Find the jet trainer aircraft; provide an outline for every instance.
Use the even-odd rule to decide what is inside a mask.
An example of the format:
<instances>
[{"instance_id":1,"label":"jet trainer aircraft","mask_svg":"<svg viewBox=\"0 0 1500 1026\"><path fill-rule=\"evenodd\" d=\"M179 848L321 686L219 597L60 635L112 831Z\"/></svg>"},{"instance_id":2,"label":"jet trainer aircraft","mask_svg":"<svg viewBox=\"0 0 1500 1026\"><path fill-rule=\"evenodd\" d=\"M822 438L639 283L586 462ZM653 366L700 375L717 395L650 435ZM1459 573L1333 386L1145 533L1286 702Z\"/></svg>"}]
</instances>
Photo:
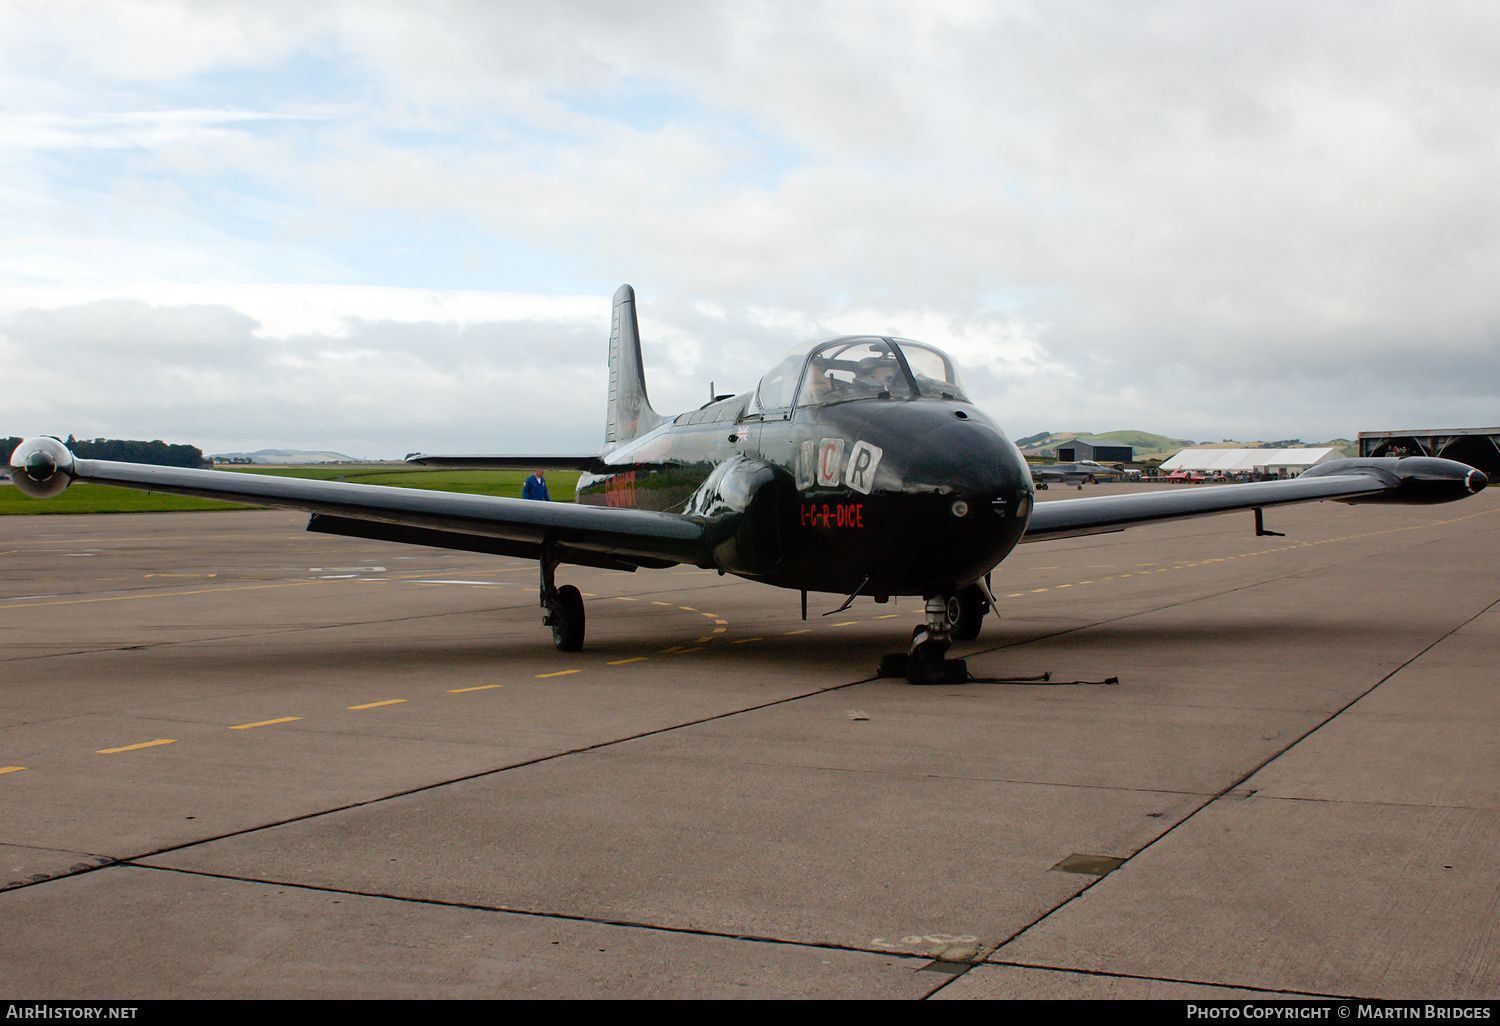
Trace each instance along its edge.
<instances>
[{"instance_id":1,"label":"jet trainer aircraft","mask_svg":"<svg viewBox=\"0 0 1500 1026\"><path fill-rule=\"evenodd\" d=\"M558 650L577 651L584 641L585 612L578 589L554 584L560 563L628 570L690 564L801 592L825 592L857 597L922 596L926 622L915 629L906 652L885 657L880 672L923 684L966 680L965 661L946 658L952 639L973 639L993 601L987 576L1020 542L1116 531L1144 523L1234 511L1263 507L1316 500L1426 504L1464 498L1488 484L1484 474L1464 464L1428 457L1352 459L1318 465L1295 479L1212 488L1076 498L1035 505L1032 473L1013 442L969 401L951 358L932 346L897 337L848 336L799 344L769 371L751 393L722 398L670 420L655 413L647 397L633 291L627 284L614 296L605 441L599 453L569 456L414 456L413 463L459 467L581 470L574 504L78 459L53 437L30 438L12 453L10 474L18 488L40 499L61 493L73 480L310 511L309 531L538 559L541 604Z\"/></svg>"},{"instance_id":2,"label":"jet trainer aircraft","mask_svg":"<svg viewBox=\"0 0 1500 1026\"><path fill-rule=\"evenodd\" d=\"M1033 481L1038 490L1047 490L1049 483L1075 484L1081 491L1083 483L1123 476L1123 471L1102 465L1094 461L1085 460L1073 463L1043 464L1031 464L1030 469Z\"/></svg>"}]
</instances>

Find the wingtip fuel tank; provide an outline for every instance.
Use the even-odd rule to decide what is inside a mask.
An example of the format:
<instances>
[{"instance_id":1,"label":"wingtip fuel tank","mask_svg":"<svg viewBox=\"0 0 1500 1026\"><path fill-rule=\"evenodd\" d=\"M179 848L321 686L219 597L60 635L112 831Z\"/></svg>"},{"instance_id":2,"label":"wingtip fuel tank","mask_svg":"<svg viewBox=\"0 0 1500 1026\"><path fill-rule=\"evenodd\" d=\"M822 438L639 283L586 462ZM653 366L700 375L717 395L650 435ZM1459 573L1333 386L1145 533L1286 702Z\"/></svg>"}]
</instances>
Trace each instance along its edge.
<instances>
[{"instance_id":1,"label":"wingtip fuel tank","mask_svg":"<svg viewBox=\"0 0 1500 1026\"><path fill-rule=\"evenodd\" d=\"M10 461L10 476L14 484L26 495L41 499L54 497L62 493L73 480L74 454L59 440L49 437L39 437L25 440L13 451Z\"/></svg>"},{"instance_id":2,"label":"wingtip fuel tank","mask_svg":"<svg viewBox=\"0 0 1500 1026\"><path fill-rule=\"evenodd\" d=\"M1302 474L1301 478L1355 474L1372 476L1387 482L1388 491L1339 500L1351 503L1373 503L1423 505L1442 503L1464 498L1482 491L1490 483L1484 473L1466 464L1441 458L1420 456L1358 458L1332 462L1315 466Z\"/></svg>"}]
</instances>

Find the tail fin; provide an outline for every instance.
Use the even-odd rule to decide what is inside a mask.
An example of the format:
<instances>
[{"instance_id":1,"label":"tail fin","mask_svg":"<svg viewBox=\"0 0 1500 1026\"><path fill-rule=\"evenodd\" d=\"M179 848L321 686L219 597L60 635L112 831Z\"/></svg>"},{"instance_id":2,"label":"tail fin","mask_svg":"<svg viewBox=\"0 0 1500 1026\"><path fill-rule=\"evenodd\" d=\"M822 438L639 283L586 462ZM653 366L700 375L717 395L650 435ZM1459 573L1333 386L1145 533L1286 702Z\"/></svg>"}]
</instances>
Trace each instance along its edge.
<instances>
[{"instance_id":1,"label":"tail fin","mask_svg":"<svg viewBox=\"0 0 1500 1026\"><path fill-rule=\"evenodd\" d=\"M646 391L633 288L625 283L614 294L612 322L609 350L609 388L604 449L606 453L654 429L665 421L650 406Z\"/></svg>"}]
</instances>

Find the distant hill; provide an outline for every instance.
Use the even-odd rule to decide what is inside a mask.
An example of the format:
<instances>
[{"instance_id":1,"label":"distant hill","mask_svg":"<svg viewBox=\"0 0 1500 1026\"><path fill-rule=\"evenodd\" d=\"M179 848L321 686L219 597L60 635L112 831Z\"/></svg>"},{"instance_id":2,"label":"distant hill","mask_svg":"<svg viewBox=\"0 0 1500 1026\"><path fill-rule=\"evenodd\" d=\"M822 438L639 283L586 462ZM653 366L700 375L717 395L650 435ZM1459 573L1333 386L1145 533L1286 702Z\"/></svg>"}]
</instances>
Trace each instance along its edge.
<instances>
[{"instance_id":1,"label":"distant hill","mask_svg":"<svg viewBox=\"0 0 1500 1026\"><path fill-rule=\"evenodd\" d=\"M1340 450L1346 458L1358 457L1358 442L1340 438L1330 440L1318 442L1304 442L1299 439L1284 439L1272 441L1242 441L1229 439L1214 443L1190 443L1189 447L1203 449L1285 449L1308 448L1332 448Z\"/></svg>"},{"instance_id":2,"label":"distant hill","mask_svg":"<svg viewBox=\"0 0 1500 1026\"><path fill-rule=\"evenodd\" d=\"M286 449L263 449L253 452L241 452L212 454L209 458L215 462L227 463L280 464L351 463L369 463L381 461L351 457L341 453L329 451L310 451Z\"/></svg>"},{"instance_id":3,"label":"distant hill","mask_svg":"<svg viewBox=\"0 0 1500 1026\"><path fill-rule=\"evenodd\" d=\"M1193 445L1192 440L1171 438L1138 430L1118 430L1100 433L1097 437L1118 441L1132 446L1135 457L1141 459Z\"/></svg>"},{"instance_id":4,"label":"distant hill","mask_svg":"<svg viewBox=\"0 0 1500 1026\"><path fill-rule=\"evenodd\" d=\"M1025 450L1045 441L1052 437L1052 432L1043 431L1037 434L1014 440L1018 448Z\"/></svg>"}]
</instances>

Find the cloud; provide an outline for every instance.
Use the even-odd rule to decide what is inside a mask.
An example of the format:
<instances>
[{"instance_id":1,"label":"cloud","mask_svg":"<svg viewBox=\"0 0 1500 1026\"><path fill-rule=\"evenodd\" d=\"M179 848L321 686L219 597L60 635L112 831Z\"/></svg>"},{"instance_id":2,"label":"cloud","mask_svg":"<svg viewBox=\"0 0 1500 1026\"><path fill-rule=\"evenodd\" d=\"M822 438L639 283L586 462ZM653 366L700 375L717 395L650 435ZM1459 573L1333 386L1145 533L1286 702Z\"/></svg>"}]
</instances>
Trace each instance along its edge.
<instances>
[{"instance_id":1,"label":"cloud","mask_svg":"<svg viewBox=\"0 0 1500 1026\"><path fill-rule=\"evenodd\" d=\"M0 318L0 348L15 395L6 412L15 434L70 433L88 437L156 438L195 444L208 451L276 446L343 449L357 456L397 456L415 448L452 450L500 446L511 449L594 451L603 428L584 430L577 409L556 402L578 390L602 398L604 335L572 318L481 320L458 299L450 319L426 321L350 316L318 330L269 334L257 320L227 304L160 306L129 299L16 310ZM442 296L388 294L367 290L369 315L404 304L407 312L443 313ZM300 312L318 312L305 294L278 308L284 330ZM261 291L250 297L269 308L274 298ZM517 308L544 305L522 300Z\"/></svg>"},{"instance_id":2,"label":"cloud","mask_svg":"<svg viewBox=\"0 0 1500 1026\"><path fill-rule=\"evenodd\" d=\"M1436 426L1495 407L1500 255L1498 13L1483 5L1087 3L698 3L369 3L13 5L0 14L1 82L14 104L1 119L0 283L111 288L78 299L130 298L181 314L203 301L253 318L258 340L306 338L331 369L342 345L350 367L420 323L446 353L450 339L530 320L569 338L576 316L363 310L353 286L407 299L447 289L591 298L599 308L622 279L639 287L655 396L695 404L710 379L743 387L803 333L887 330L960 350L972 385L1014 431L1135 426L1184 436L1346 434L1400 416ZM161 290L279 285L314 306L276 322L247 299ZM561 401L551 395L532 408L529 423L544 424Z\"/></svg>"}]
</instances>

